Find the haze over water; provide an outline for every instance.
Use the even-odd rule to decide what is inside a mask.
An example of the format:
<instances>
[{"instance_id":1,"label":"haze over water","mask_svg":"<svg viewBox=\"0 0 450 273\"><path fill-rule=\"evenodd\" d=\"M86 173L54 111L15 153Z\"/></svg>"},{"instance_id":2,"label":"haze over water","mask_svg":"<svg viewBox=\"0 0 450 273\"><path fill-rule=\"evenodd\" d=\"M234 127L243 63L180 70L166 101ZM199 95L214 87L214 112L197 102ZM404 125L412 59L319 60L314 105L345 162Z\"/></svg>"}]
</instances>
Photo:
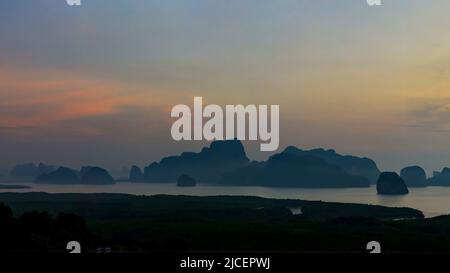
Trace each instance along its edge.
<instances>
[{"instance_id":1,"label":"haze over water","mask_svg":"<svg viewBox=\"0 0 450 273\"><path fill-rule=\"evenodd\" d=\"M191 188L177 187L173 184L161 183L127 183L125 182L112 185L57 185L26 183L13 183L19 185L29 185L32 189L8 190L0 190L0 192L37 192L60 193L122 193L140 195L154 195L159 194L182 195L204 196L225 195L255 196L280 199L301 199L305 200L347 203L354 203L378 205L393 207L408 207L420 210L428 217L450 214L450 187L442 187L410 188L410 194L403 196L383 196L377 195L375 187L367 188L321 189L285 188L248 187L234 186L220 186L200 185Z\"/></svg>"}]
</instances>

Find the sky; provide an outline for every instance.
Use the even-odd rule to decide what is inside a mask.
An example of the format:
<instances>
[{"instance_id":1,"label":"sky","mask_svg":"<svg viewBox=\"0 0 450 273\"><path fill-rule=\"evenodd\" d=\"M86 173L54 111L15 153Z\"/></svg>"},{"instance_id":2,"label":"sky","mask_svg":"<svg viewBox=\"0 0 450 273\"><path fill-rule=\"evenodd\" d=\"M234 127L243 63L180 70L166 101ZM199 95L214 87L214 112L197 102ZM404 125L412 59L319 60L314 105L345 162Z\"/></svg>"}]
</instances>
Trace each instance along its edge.
<instances>
[{"instance_id":1,"label":"sky","mask_svg":"<svg viewBox=\"0 0 450 273\"><path fill-rule=\"evenodd\" d=\"M81 7L68 7L64 0L0 0L0 165L4 168L25 162L40 162L67 166L98 165L113 169L134 164L144 166L165 156L187 151L199 151L206 142L174 142L170 134L170 109L177 104L192 105L194 96L202 96L206 103L224 104L280 104L280 151L290 144L305 149L321 147L347 154L371 157L381 169L398 171L407 165L420 165L430 173L450 164L450 0L384 0L382 7L369 7L364 0L127 0L82 0ZM266 159L272 153L259 152L259 143L245 143L250 157L257 160Z\"/></svg>"}]
</instances>

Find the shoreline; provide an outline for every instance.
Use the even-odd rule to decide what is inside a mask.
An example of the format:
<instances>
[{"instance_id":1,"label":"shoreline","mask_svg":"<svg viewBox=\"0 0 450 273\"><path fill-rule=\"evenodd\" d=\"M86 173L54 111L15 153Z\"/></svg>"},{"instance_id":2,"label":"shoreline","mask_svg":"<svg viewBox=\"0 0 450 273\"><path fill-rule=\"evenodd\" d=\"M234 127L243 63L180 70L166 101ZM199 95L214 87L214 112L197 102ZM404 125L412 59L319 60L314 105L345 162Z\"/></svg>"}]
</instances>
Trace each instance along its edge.
<instances>
[{"instance_id":1,"label":"shoreline","mask_svg":"<svg viewBox=\"0 0 450 273\"><path fill-rule=\"evenodd\" d=\"M409 195L399 196L387 196L377 195L375 186L368 188L339 188L335 189L287 188L250 187L240 186L225 186L200 184L195 187L187 188L176 187L174 183L144 183L122 182L111 185L82 185L68 184L64 185L58 184L38 184L27 182L16 182L16 185L32 186L32 189L0 189L0 192L37 192L60 193L118 193L151 196L160 194L175 195L200 196L232 196L241 195L277 199L299 199L303 200L345 203L378 205L390 207L407 207L417 209L423 212L427 218L450 214L450 204L447 199L450 195L450 187L439 187L411 188Z\"/></svg>"}]
</instances>

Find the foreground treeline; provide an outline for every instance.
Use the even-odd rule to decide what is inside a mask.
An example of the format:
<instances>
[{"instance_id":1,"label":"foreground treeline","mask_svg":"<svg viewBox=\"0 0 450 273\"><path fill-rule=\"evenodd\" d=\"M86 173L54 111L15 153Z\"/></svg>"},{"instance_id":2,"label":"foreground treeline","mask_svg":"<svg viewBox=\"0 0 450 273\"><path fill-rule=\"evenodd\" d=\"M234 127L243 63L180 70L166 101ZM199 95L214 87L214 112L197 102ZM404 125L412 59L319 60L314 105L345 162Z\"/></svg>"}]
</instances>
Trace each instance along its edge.
<instances>
[{"instance_id":1,"label":"foreground treeline","mask_svg":"<svg viewBox=\"0 0 450 273\"><path fill-rule=\"evenodd\" d=\"M67 242L75 239L85 242L91 238L84 219L74 214L68 213L59 213L57 217L52 218L48 213L35 211L24 213L18 218L14 217L12 210L4 204L0 204L0 251L15 252L31 251L34 252L59 252L65 248Z\"/></svg>"},{"instance_id":2,"label":"foreground treeline","mask_svg":"<svg viewBox=\"0 0 450 273\"><path fill-rule=\"evenodd\" d=\"M381 243L383 252L450 252L450 216L444 216L425 220L421 211L407 208L391 208L366 205L317 202L294 200L278 200L253 197L216 197L154 196L148 197L119 194L53 194L35 193L19 194L0 194L0 201L8 206L1 206L1 236L0 251L54 251L67 252L66 243L73 240L81 242L83 252L98 252L98 248L109 249L113 252L138 252L247 251L257 251L276 252L283 251L306 252L366 252L366 244L370 241L377 241Z\"/></svg>"}]
</instances>

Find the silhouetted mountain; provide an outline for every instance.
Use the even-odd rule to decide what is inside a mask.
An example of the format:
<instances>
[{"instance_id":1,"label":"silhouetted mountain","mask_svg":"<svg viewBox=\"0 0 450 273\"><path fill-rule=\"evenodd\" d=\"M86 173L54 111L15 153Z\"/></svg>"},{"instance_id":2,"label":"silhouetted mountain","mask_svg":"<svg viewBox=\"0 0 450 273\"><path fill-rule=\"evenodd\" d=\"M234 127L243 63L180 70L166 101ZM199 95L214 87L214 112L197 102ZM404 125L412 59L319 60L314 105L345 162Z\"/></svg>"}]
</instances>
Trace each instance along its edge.
<instances>
[{"instance_id":1,"label":"silhouetted mountain","mask_svg":"<svg viewBox=\"0 0 450 273\"><path fill-rule=\"evenodd\" d=\"M173 182L177 181L178 177L183 174L187 174L195 179L199 182L210 183L217 183L223 174L230 171L249 164L249 160L246 155L243 145L239 140L227 140L225 141L218 141L212 142L209 148L204 147L200 153L185 152L178 156L173 156L164 158L158 163L153 163L144 169L144 178L145 182Z\"/></svg>"},{"instance_id":2,"label":"silhouetted mountain","mask_svg":"<svg viewBox=\"0 0 450 273\"><path fill-rule=\"evenodd\" d=\"M403 180L397 173L393 172L384 172L382 173L381 173L379 178L377 182L377 190L378 194L383 195L401 195L408 194L409 192L407 187L404 181Z\"/></svg>"},{"instance_id":3,"label":"silhouetted mountain","mask_svg":"<svg viewBox=\"0 0 450 273\"><path fill-rule=\"evenodd\" d=\"M27 164L22 164L16 165L9 175L12 177L22 179L34 179L40 175L52 172L56 170L56 168L57 167L48 165L41 163L37 166L33 163L25 163Z\"/></svg>"},{"instance_id":4,"label":"silhouetted mountain","mask_svg":"<svg viewBox=\"0 0 450 273\"><path fill-rule=\"evenodd\" d=\"M110 174L105 169L98 167L85 166L81 168L80 172L65 167L61 167L54 171L47 174L43 174L37 177L35 181L36 183L47 184L113 184L114 180Z\"/></svg>"},{"instance_id":5,"label":"silhouetted mountain","mask_svg":"<svg viewBox=\"0 0 450 273\"><path fill-rule=\"evenodd\" d=\"M408 187L424 187L428 186L428 184L426 176L424 169L418 166L411 166L402 169L400 175Z\"/></svg>"},{"instance_id":6,"label":"silhouetted mountain","mask_svg":"<svg viewBox=\"0 0 450 273\"><path fill-rule=\"evenodd\" d=\"M311 155L298 156L290 153L281 153L270 157L266 164L254 163L250 165L228 173L223 176L220 184L233 185L261 186L280 187L334 188L347 187L370 187L370 182L366 177L350 175L340 167L329 163L322 159Z\"/></svg>"},{"instance_id":7,"label":"silhouetted mountain","mask_svg":"<svg viewBox=\"0 0 450 273\"><path fill-rule=\"evenodd\" d=\"M81 177L88 171L92 168L94 167L92 166L82 166L79 172L79 176Z\"/></svg>"},{"instance_id":8,"label":"silhouetted mountain","mask_svg":"<svg viewBox=\"0 0 450 273\"><path fill-rule=\"evenodd\" d=\"M113 176L115 179L124 181L126 180L129 180L129 176L131 169L125 166L120 168L116 168L110 169L108 170L112 177Z\"/></svg>"},{"instance_id":9,"label":"silhouetted mountain","mask_svg":"<svg viewBox=\"0 0 450 273\"><path fill-rule=\"evenodd\" d=\"M77 171L64 167L59 167L57 170L47 174L43 174L37 177L38 178L34 181L37 183L47 184L73 184L80 183L80 182Z\"/></svg>"},{"instance_id":10,"label":"silhouetted mountain","mask_svg":"<svg viewBox=\"0 0 450 273\"><path fill-rule=\"evenodd\" d=\"M341 155L337 153L333 150L315 149L311 150L302 150L298 148L293 146L289 146L282 152L285 153L292 154L300 156L304 156L309 155L314 156L320 158L324 160L328 163L339 166L349 174L351 175L362 176L368 178L371 183L376 183L378 177L380 173L379 169L374 161L368 158L364 158L347 155Z\"/></svg>"},{"instance_id":11,"label":"silhouetted mountain","mask_svg":"<svg viewBox=\"0 0 450 273\"><path fill-rule=\"evenodd\" d=\"M27 164L22 164L16 165L10 173L10 176L16 178L33 178L36 176L37 170L37 166L33 163L25 163Z\"/></svg>"},{"instance_id":12,"label":"silhouetted mountain","mask_svg":"<svg viewBox=\"0 0 450 273\"><path fill-rule=\"evenodd\" d=\"M140 168L137 166L133 165L130 171L129 178L130 181L133 182L143 182L144 178L144 175Z\"/></svg>"},{"instance_id":13,"label":"silhouetted mountain","mask_svg":"<svg viewBox=\"0 0 450 273\"><path fill-rule=\"evenodd\" d=\"M445 168L440 172L435 172L435 176L434 176L427 181L433 186L450 186L450 168Z\"/></svg>"},{"instance_id":14,"label":"silhouetted mountain","mask_svg":"<svg viewBox=\"0 0 450 273\"><path fill-rule=\"evenodd\" d=\"M109 173L109 172L102 168L98 167L86 167L82 173L81 178L81 183L86 184L113 184L115 183L113 178Z\"/></svg>"},{"instance_id":15,"label":"silhouetted mountain","mask_svg":"<svg viewBox=\"0 0 450 273\"><path fill-rule=\"evenodd\" d=\"M195 179L187 175L182 175L178 178L177 182L177 186L182 187L192 187L196 186L196 182Z\"/></svg>"},{"instance_id":16,"label":"silhouetted mountain","mask_svg":"<svg viewBox=\"0 0 450 273\"><path fill-rule=\"evenodd\" d=\"M47 165L43 163L39 163L38 167L37 168L36 175L35 175L36 177L43 174L47 174L56 170L58 168L55 166Z\"/></svg>"}]
</instances>

